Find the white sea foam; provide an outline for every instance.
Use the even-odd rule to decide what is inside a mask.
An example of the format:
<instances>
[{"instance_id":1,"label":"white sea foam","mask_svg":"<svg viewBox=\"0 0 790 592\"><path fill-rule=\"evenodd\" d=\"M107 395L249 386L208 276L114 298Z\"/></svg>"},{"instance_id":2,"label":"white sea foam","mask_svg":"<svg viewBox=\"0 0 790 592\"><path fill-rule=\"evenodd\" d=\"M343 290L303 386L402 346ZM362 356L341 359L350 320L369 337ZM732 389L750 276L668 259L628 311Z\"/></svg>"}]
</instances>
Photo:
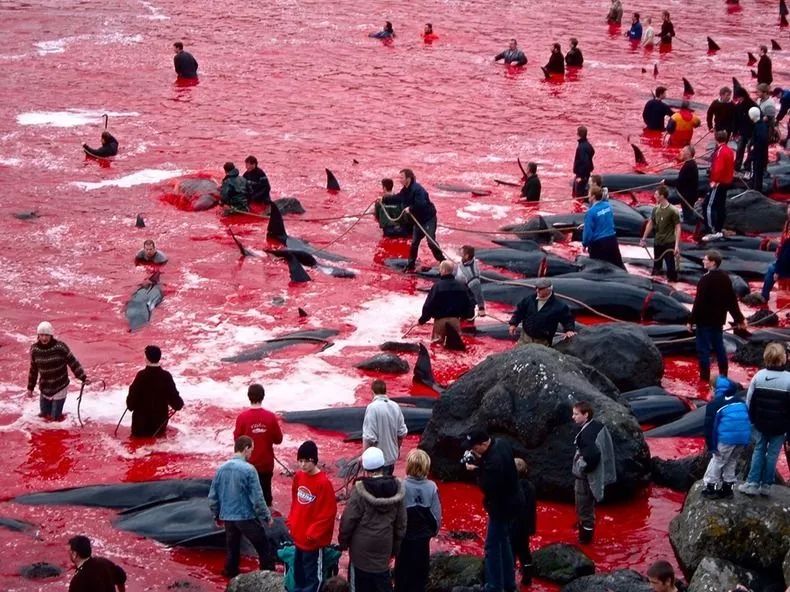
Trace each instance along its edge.
<instances>
[{"instance_id":1,"label":"white sea foam","mask_svg":"<svg viewBox=\"0 0 790 592\"><path fill-rule=\"evenodd\" d=\"M70 109L63 111L45 111L27 112L17 115L17 123L20 125L28 125L58 127L73 127L85 125L96 125L101 123L102 116L106 114L110 117L135 117L140 115L136 112L120 112L80 109Z\"/></svg>"},{"instance_id":2,"label":"white sea foam","mask_svg":"<svg viewBox=\"0 0 790 592\"><path fill-rule=\"evenodd\" d=\"M473 203L456 212L458 217L464 219L479 219L483 215L487 218L498 220L507 218L511 211L511 207L507 206L483 204L484 203Z\"/></svg>"},{"instance_id":3,"label":"white sea foam","mask_svg":"<svg viewBox=\"0 0 790 592\"><path fill-rule=\"evenodd\" d=\"M77 38L71 37L68 37L59 39L37 42L33 44L36 48L39 55L44 55L65 52L66 45Z\"/></svg>"},{"instance_id":4,"label":"white sea foam","mask_svg":"<svg viewBox=\"0 0 790 592\"><path fill-rule=\"evenodd\" d=\"M400 341L405 327L415 322L425 297L421 295L409 295L393 294L366 302L359 311L348 316L344 321L358 328L344 340L336 340L332 349L327 350L327 354L336 354L346 347L377 345L386 341ZM381 313L386 310L386 314Z\"/></svg>"},{"instance_id":5,"label":"white sea foam","mask_svg":"<svg viewBox=\"0 0 790 592\"><path fill-rule=\"evenodd\" d=\"M170 17L164 14L160 8L145 0L141 0L141 4L148 10L149 14L143 16L142 18L146 18L150 20L169 20Z\"/></svg>"},{"instance_id":6,"label":"white sea foam","mask_svg":"<svg viewBox=\"0 0 790 592\"><path fill-rule=\"evenodd\" d=\"M112 179L98 182L73 182L70 184L89 191L106 187L114 187L127 188L138 185L158 183L158 182L183 175L185 171L179 170L145 169L116 179Z\"/></svg>"}]
</instances>

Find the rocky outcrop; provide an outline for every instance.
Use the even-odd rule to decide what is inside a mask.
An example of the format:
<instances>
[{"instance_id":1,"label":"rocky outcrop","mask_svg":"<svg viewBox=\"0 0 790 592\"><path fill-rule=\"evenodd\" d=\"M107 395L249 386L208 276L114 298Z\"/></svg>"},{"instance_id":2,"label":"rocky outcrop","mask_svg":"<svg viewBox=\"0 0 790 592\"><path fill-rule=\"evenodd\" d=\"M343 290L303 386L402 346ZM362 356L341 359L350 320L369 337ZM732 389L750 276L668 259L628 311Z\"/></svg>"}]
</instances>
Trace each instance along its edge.
<instances>
[{"instance_id":1,"label":"rocky outcrop","mask_svg":"<svg viewBox=\"0 0 790 592\"><path fill-rule=\"evenodd\" d=\"M739 196L727 200L725 228L732 230L739 234L747 234L773 232L781 232L786 218L786 205L780 202L767 197L759 192L750 190Z\"/></svg>"},{"instance_id":2,"label":"rocky outcrop","mask_svg":"<svg viewBox=\"0 0 790 592\"><path fill-rule=\"evenodd\" d=\"M706 453L677 459L667 460L655 457L651 459L653 482L658 485L664 486L677 491L688 492L696 481L702 478L710 459L710 454Z\"/></svg>"},{"instance_id":3,"label":"rocky outcrop","mask_svg":"<svg viewBox=\"0 0 790 592\"><path fill-rule=\"evenodd\" d=\"M395 354L391 353L381 353L374 356L355 365L356 368L366 370L394 374L403 374L408 373L410 368L408 362L404 360Z\"/></svg>"},{"instance_id":4,"label":"rocky outcrop","mask_svg":"<svg viewBox=\"0 0 790 592\"><path fill-rule=\"evenodd\" d=\"M577 357L587 364L595 368L611 380L620 391L629 391L660 384L664 373L664 367L661 354L647 334L640 326L630 323L609 323L582 328L574 338L563 340L554 348L564 353Z\"/></svg>"},{"instance_id":5,"label":"rocky outcrop","mask_svg":"<svg viewBox=\"0 0 790 592\"><path fill-rule=\"evenodd\" d=\"M568 583L580 577L595 574L595 564L581 549L573 545L561 543L554 543L541 548L533 553L533 562L535 569L535 573L538 577L562 584Z\"/></svg>"},{"instance_id":6,"label":"rocky outcrop","mask_svg":"<svg viewBox=\"0 0 790 592\"><path fill-rule=\"evenodd\" d=\"M741 567L776 577L780 576L784 559L790 548L790 489L782 486L775 486L770 497L757 496L750 497L737 492L732 498L721 500L707 500L700 495L704 485L699 481L693 486L686 499L681 513L671 521L669 531L670 541L680 564L686 574L693 574L705 557L727 560Z\"/></svg>"},{"instance_id":7,"label":"rocky outcrop","mask_svg":"<svg viewBox=\"0 0 790 592\"><path fill-rule=\"evenodd\" d=\"M783 564L783 571L784 581L787 586L790 587L790 549L785 556Z\"/></svg>"},{"instance_id":8,"label":"rocky outcrop","mask_svg":"<svg viewBox=\"0 0 790 592\"><path fill-rule=\"evenodd\" d=\"M638 573L632 570L624 569L609 573L587 576L576 579L562 588L560 592L653 592L651 587L647 580Z\"/></svg>"},{"instance_id":9,"label":"rocky outcrop","mask_svg":"<svg viewBox=\"0 0 790 592\"><path fill-rule=\"evenodd\" d=\"M734 589L736 585L741 584L753 590L761 590L756 586L760 578L755 573L740 567L728 561L716 558L704 557L697 568L692 579L689 583L688 592L720 592Z\"/></svg>"},{"instance_id":10,"label":"rocky outcrop","mask_svg":"<svg viewBox=\"0 0 790 592\"><path fill-rule=\"evenodd\" d=\"M596 417L606 425L612 436L616 458L617 482L607 490L607 497L627 496L647 482L650 470L648 449L637 421L627 408L615 400L619 394L611 382L594 369L575 358L541 346L529 345L491 356L466 373L444 392L434 407L432 418L425 430L420 446L430 454L435 475L444 480L468 480L472 478L459 461L463 453L462 440L472 428L484 426L495 436L510 439L516 453L527 461L538 495L542 498L572 500L574 479L570 469L574 452L573 440L578 430L571 418L572 403L576 401L587 401L594 407Z\"/></svg>"},{"instance_id":11,"label":"rocky outcrop","mask_svg":"<svg viewBox=\"0 0 790 592\"><path fill-rule=\"evenodd\" d=\"M253 572L241 574L233 578L228 585L226 592L285 592L285 587L283 581L283 576L274 572L266 571L256 571Z\"/></svg>"},{"instance_id":12,"label":"rocky outcrop","mask_svg":"<svg viewBox=\"0 0 790 592\"><path fill-rule=\"evenodd\" d=\"M469 587L483 583L483 558L469 555L452 555L444 553L438 553L431 556L430 561L430 569L426 588L426 592L450 592L457 587Z\"/></svg>"}]
</instances>

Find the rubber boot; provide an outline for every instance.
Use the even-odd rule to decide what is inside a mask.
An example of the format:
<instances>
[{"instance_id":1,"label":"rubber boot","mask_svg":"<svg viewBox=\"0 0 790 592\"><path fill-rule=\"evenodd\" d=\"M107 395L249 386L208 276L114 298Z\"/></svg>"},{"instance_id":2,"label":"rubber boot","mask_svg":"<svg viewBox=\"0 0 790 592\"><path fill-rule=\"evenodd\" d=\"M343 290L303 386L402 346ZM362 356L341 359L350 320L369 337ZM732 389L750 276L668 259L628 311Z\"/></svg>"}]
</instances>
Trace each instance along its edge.
<instances>
[{"instance_id":1,"label":"rubber boot","mask_svg":"<svg viewBox=\"0 0 790 592\"><path fill-rule=\"evenodd\" d=\"M700 381L708 383L710 380L710 367L705 367L700 369L699 371Z\"/></svg>"},{"instance_id":2,"label":"rubber boot","mask_svg":"<svg viewBox=\"0 0 790 592\"><path fill-rule=\"evenodd\" d=\"M724 482L720 491L719 496L720 499L729 498L733 497L733 489L734 483L730 482Z\"/></svg>"},{"instance_id":3,"label":"rubber boot","mask_svg":"<svg viewBox=\"0 0 790 592\"><path fill-rule=\"evenodd\" d=\"M718 499L720 496L720 492L716 489L715 484L709 483L701 493L702 496L709 499Z\"/></svg>"},{"instance_id":4,"label":"rubber boot","mask_svg":"<svg viewBox=\"0 0 790 592\"><path fill-rule=\"evenodd\" d=\"M593 542L594 529L582 526L581 526L579 530L578 539L581 544L589 544Z\"/></svg>"},{"instance_id":5,"label":"rubber boot","mask_svg":"<svg viewBox=\"0 0 790 592\"><path fill-rule=\"evenodd\" d=\"M532 579L534 571L534 567L532 564L522 565L520 572L521 572L521 579L520 584L523 586L528 586L532 584Z\"/></svg>"}]
</instances>

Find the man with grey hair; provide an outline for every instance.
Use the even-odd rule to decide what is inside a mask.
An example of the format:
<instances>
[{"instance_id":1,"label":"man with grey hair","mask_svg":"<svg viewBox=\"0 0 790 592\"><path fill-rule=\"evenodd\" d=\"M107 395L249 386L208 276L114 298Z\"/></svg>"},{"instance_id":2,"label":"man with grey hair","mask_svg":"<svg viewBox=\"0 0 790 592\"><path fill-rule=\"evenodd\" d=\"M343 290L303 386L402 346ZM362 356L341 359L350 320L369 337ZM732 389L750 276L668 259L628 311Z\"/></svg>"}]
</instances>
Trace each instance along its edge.
<instances>
[{"instance_id":1,"label":"man with grey hair","mask_svg":"<svg viewBox=\"0 0 790 592\"><path fill-rule=\"evenodd\" d=\"M433 318L434 322L432 339L444 343L447 333L447 327L451 326L456 332L460 334L460 318L472 318L474 314L475 302L471 295L467 286L457 280L454 275L455 265L450 261L446 260L441 262L439 266L440 278L431 289L425 301L421 315L418 321L420 325L427 323L429 319Z\"/></svg>"},{"instance_id":2,"label":"man with grey hair","mask_svg":"<svg viewBox=\"0 0 790 592\"><path fill-rule=\"evenodd\" d=\"M515 336L518 326L522 326L521 335L519 339L519 345L535 343L546 346L551 346L553 338L559 324L563 327L565 337L569 338L575 336L575 322L568 306L554 295L551 281L547 278L540 278L535 283L536 293L526 297L520 301L509 322L509 331L511 336Z\"/></svg>"}]
</instances>

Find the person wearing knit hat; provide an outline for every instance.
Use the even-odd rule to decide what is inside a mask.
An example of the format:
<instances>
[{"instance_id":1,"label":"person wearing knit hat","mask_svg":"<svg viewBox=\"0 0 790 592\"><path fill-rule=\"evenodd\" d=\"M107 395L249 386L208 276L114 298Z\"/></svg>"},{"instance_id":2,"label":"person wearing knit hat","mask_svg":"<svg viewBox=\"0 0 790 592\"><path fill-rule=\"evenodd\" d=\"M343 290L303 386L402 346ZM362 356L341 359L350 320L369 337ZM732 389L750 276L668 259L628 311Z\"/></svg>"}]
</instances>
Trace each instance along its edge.
<instances>
[{"instance_id":1,"label":"person wearing knit hat","mask_svg":"<svg viewBox=\"0 0 790 592\"><path fill-rule=\"evenodd\" d=\"M299 469L293 478L291 507L287 522L295 547L293 564L294 592L317 592L325 579L323 553L332 540L337 507L334 489L328 477L318 467L318 450L315 442L308 440L301 444L297 452Z\"/></svg>"},{"instance_id":2,"label":"person wearing knit hat","mask_svg":"<svg viewBox=\"0 0 790 592\"><path fill-rule=\"evenodd\" d=\"M338 540L341 550L349 549L350 563L349 567L350 581L355 592L377 592L391 589L390 558L398 554L406 532L407 520L404 485L399 479L385 473L384 454L378 447L370 446L362 453L362 464L367 476L356 482L341 518Z\"/></svg>"},{"instance_id":3,"label":"person wearing knit hat","mask_svg":"<svg viewBox=\"0 0 790 592\"><path fill-rule=\"evenodd\" d=\"M168 424L170 407L175 411L183 409L184 401L180 396L171 374L162 368L160 364L162 353L160 348L155 345L150 345L145 348L146 367L138 373L130 386L126 402L127 407L132 413L132 427L131 432L133 437L148 438L164 435Z\"/></svg>"},{"instance_id":4,"label":"person wearing knit hat","mask_svg":"<svg viewBox=\"0 0 790 592\"><path fill-rule=\"evenodd\" d=\"M75 377L83 383L90 384L82 367L65 343L55 339L53 326L49 321L42 321L37 328L37 340L30 348L30 364L26 396L33 396L33 390L38 381L40 396L40 410L39 417L60 421L63 417L62 412L68 392L69 378L67 373L70 367Z\"/></svg>"}]
</instances>

